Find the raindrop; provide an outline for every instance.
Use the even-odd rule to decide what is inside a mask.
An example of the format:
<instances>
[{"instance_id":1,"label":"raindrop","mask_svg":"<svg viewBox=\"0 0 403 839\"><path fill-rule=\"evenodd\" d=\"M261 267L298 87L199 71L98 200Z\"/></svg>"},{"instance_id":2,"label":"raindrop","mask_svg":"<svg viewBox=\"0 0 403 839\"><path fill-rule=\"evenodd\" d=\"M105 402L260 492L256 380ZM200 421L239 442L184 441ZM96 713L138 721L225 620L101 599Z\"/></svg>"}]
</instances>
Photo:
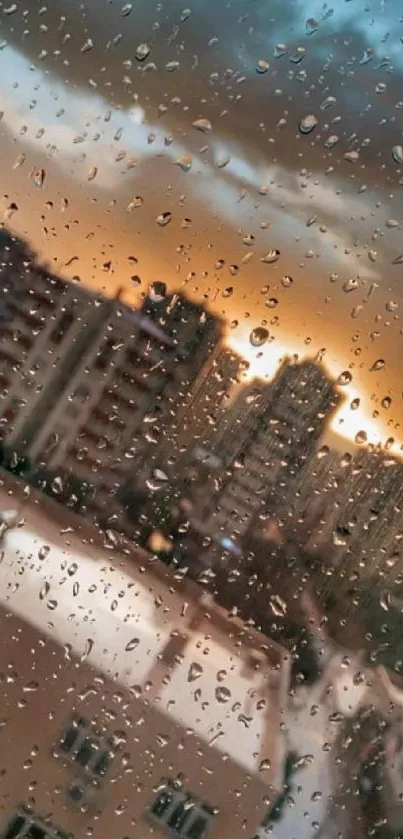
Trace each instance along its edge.
<instances>
[{"instance_id":1,"label":"raindrop","mask_svg":"<svg viewBox=\"0 0 403 839\"><path fill-rule=\"evenodd\" d=\"M279 300L278 302L277 298L271 297L273 298L269 298L265 303L265 304L267 308L271 309L275 308L278 304Z\"/></svg>"},{"instance_id":2,"label":"raindrop","mask_svg":"<svg viewBox=\"0 0 403 839\"><path fill-rule=\"evenodd\" d=\"M160 227L164 227L168 225L171 221L172 217L172 213L168 211L161 213L156 218L157 223Z\"/></svg>"},{"instance_id":3,"label":"raindrop","mask_svg":"<svg viewBox=\"0 0 403 839\"><path fill-rule=\"evenodd\" d=\"M203 669L202 665L197 662L192 662L189 668L187 678L188 682L192 682L200 678L203 673Z\"/></svg>"},{"instance_id":4,"label":"raindrop","mask_svg":"<svg viewBox=\"0 0 403 839\"><path fill-rule=\"evenodd\" d=\"M181 156L175 161L175 164L179 166L182 170L182 171L187 172L191 169L193 161L191 156L187 154L185 154Z\"/></svg>"},{"instance_id":5,"label":"raindrop","mask_svg":"<svg viewBox=\"0 0 403 839\"><path fill-rule=\"evenodd\" d=\"M389 611L391 603L391 596L389 591L383 591L380 597L380 602L381 608L385 611Z\"/></svg>"},{"instance_id":6,"label":"raindrop","mask_svg":"<svg viewBox=\"0 0 403 839\"><path fill-rule=\"evenodd\" d=\"M391 397L387 396L383 398L381 402L382 407L386 409L389 409L392 403L392 401Z\"/></svg>"},{"instance_id":7,"label":"raindrop","mask_svg":"<svg viewBox=\"0 0 403 839\"><path fill-rule=\"evenodd\" d=\"M205 118L202 118L195 120L192 124L193 127L199 131L203 133L207 133L211 131L212 129L212 125L209 119Z\"/></svg>"},{"instance_id":8,"label":"raindrop","mask_svg":"<svg viewBox=\"0 0 403 839\"><path fill-rule=\"evenodd\" d=\"M359 283L357 278L350 278L350 279L346 281L343 285L343 290L348 293L353 291L357 289L359 287Z\"/></svg>"},{"instance_id":9,"label":"raindrop","mask_svg":"<svg viewBox=\"0 0 403 839\"><path fill-rule=\"evenodd\" d=\"M393 260L392 264L395 265L399 265L403 264L403 254L400 254Z\"/></svg>"},{"instance_id":10,"label":"raindrop","mask_svg":"<svg viewBox=\"0 0 403 839\"><path fill-rule=\"evenodd\" d=\"M271 768L271 763L270 759L264 759L260 762L259 767L259 772L261 772L267 770Z\"/></svg>"},{"instance_id":11,"label":"raindrop","mask_svg":"<svg viewBox=\"0 0 403 839\"><path fill-rule=\"evenodd\" d=\"M337 101L335 97L331 96L327 96L325 100L322 102L321 106L321 110L326 110L333 105L337 104Z\"/></svg>"},{"instance_id":12,"label":"raindrop","mask_svg":"<svg viewBox=\"0 0 403 839\"><path fill-rule=\"evenodd\" d=\"M16 12L18 7L17 4L13 4L8 7L3 9L3 13L6 15L10 15Z\"/></svg>"},{"instance_id":13,"label":"raindrop","mask_svg":"<svg viewBox=\"0 0 403 839\"><path fill-rule=\"evenodd\" d=\"M40 600L42 600L46 597L50 590L50 586L49 582L45 582L40 591L39 596Z\"/></svg>"},{"instance_id":14,"label":"raindrop","mask_svg":"<svg viewBox=\"0 0 403 839\"><path fill-rule=\"evenodd\" d=\"M319 23L313 18L308 18L306 22L305 27L305 31L308 36L313 34L317 31L319 27Z\"/></svg>"},{"instance_id":15,"label":"raindrop","mask_svg":"<svg viewBox=\"0 0 403 839\"><path fill-rule=\"evenodd\" d=\"M165 66L165 70L168 72L173 72L179 69L180 65L179 61L169 61Z\"/></svg>"},{"instance_id":16,"label":"raindrop","mask_svg":"<svg viewBox=\"0 0 403 839\"><path fill-rule=\"evenodd\" d=\"M45 179L46 174L44 169L37 169L36 171L35 169L33 176L33 180L36 186L38 187L42 187Z\"/></svg>"},{"instance_id":17,"label":"raindrop","mask_svg":"<svg viewBox=\"0 0 403 839\"><path fill-rule=\"evenodd\" d=\"M268 264L271 264L277 262L280 257L280 250L278 249L274 248L270 250L269 250L265 256L261 258L261 262Z\"/></svg>"},{"instance_id":18,"label":"raindrop","mask_svg":"<svg viewBox=\"0 0 403 839\"><path fill-rule=\"evenodd\" d=\"M402 164L403 162L403 146L401 145L395 145L392 149L392 156L394 161L398 164Z\"/></svg>"},{"instance_id":19,"label":"raindrop","mask_svg":"<svg viewBox=\"0 0 403 839\"><path fill-rule=\"evenodd\" d=\"M325 141L325 146L328 150L332 148L338 143L339 139L338 135L334 134L331 134Z\"/></svg>"},{"instance_id":20,"label":"raindrop","mask_svg":"<svg viewBox=\"0 0 403 839\"><path fill-rule=\"evenodd\" d=\"M135 58L140 62L144 61L149 55L151 50L148 44L146 43L142 43L137 46L137 47L135 51Z\"/></svg>"},{"instance_id":21,"label":"raindrop","mask_svg":"<svg viewBox=\"0 0 403 839\"><path fill-rule=\"evenodd\" d=\"M289 275L284 275L282 279L282 283L283 287L288 288L293 284L293 278Z\"/></svg>"},{"instance_id":22,"label":"raindrop","mask_svg":"<svg viewBox=\"0 0 403 839\"><path fill-rule=\"evenodd\" d=\"M370 372L375 372L381 370L385 367L385 361L381 358L376 360L370 368Z\"/></svg>"},{"instance_id":23,"label":"raindrop","mask_svg":"<svg viewBox=\"0 0 403 839\"><path fill-rule=\"evenodd\" d=\"M282 44L277 44L274 50L274 54L275 58L279 58L283 56L287 53L287 49L286 45Z\"/></svg>"},{"instance_id":24,"label":"raindrop","mask_svg":"<svg viewBox=\"0 0 403 839\"><path fill-rule=\"evenodd\" d=\"M231 697L231 693L229 689L224 686L220 685L222 686L218 686L215 690L215 695L217 702L218 702L222 704L226 703L229 701Z\"/></svg>"},{"instance_id":25,"label":"raindrop","mask_svg":"<svg viewBox=\"0 0 403 839\"><path fill-rule=\"evenodd\" d=\"M225 299L226 298L230 297L233 293L234 290L232 286L225 288L222 293L222 295Z\"/></svg>"},{"instance_id":26,"label":"raindrop","mask_svg":"<svg viewBox=\"0 0 403 839\"><path fill-rule=\"evenodd\" d=\"M262 327L256 327L251 331L249 338L250 342L253 347L260 347L265 344L269 337L269 332L266 328Z\"/></svg>"},{"instance_id":27,"label":"raindrop","mask_svg":"<svg viewBox=\"0 0 403 839\"><path fill-rule=\"evenodd\" d=\"M93 639L88 638L86 640L83 652L80 658L80 662L84 662L89 656L91 654L94 644L94 643Z\"/></svg>"},{"instance_id":28,"label":"raindrop","mask_svg":"<svg viewBox=\"0 0 403 839\"><path fill-rule=\"evenodd\" d=\"M81 49L81 53L84 53L91 50L93 47L93 42L91 38L88 38L83 45Z\"/></svg>"},{"instance_id":29,"label":"raindrop","mask_svg":"<svg viewBox=\"0 0 403 839\"><path fill-rule=\"evenodd\" d=\"M364 65L368 63L372 60L373 56L373 49L371 48L366 48L363 53L363 55L360 61L360 65Z\"/></svg>"},{"instance_id":30,"label":"raindrop","mask_svg":"<svg viewBox=\"0 0 403 839\"><path fill-rule=\"evenodd\" d=\"M16 169L23 165L26 159L26 155L23 153L19 153L21 154L18 154L13 164L13 169Z\"/></svg>"},{"instance_id":31,"label":"raindrop","mask_svg":"<svg viewBox=\"0 0 403 839\"><path fill-rule=\"evenodd\" d=\"M134 209L142 207L144 203L144 200L142 196L135 196L130 202L127 206L127 211L130 212Z\"/></svg>"},{"instance_id":32,"label":"raindrop","mask_svg":"<svg viewBox=\"0 0 403 839\"><path fill-rule=\"evenodd\" d=\"M149 289L149 293L150 299L156 302L161 302L165 298L166 294L167 288L165 283L161 281L156 281L151 284Z\"/></svg>"},{"instance_id":33,"label":"raindrop","mask_svg":"<svg viewBox=\"0 0 403 839\"><path fill-rule=\"evenodd\" d=\"M349 371L345 370L339 376L337 380L337 384L341 386L344 386L350 384L352 380L352 375Z\"/></svg>"},{"instance_id":34,"label":"raindrop","mask_svg":"<svg viewBox=\"0 0 403 839\"><path fill-rule=\"evenodd\" d=\"M125 17L129 15L131 15L130 14L132 10L132 4L128 3L123 6L121 10L121 16Z\"/></svg>"},{"instance_id":35,"label":"raindrop","mask_svg":"<svg viewBox=\"0 0 403 839\"><path fill-rule=\"evenodd\" d=\"M140 643L140 639L135 637L128 641L125 647L125 652L130 652L134 650L139 644Z\"/></svg>"},{"instance_id":36,"label":"raindrop","mask_svg":"<svg viewBox=\"0 0 403 839\"><path fill-rule=\"evenodd\" d=\"M363 430L359 430L355 436L355 441L357 445L364 444L367 442L367 433Z\"/></svg>"},{"instance_id":37,"label":"raindrop","mask_svg":"<svg viewBox=\"0 0 403 839\"><path fill-rule=\"evenodd\" d=\"M265 59L260 59L257 61L256 68L256 72L259 74L263 74L267 72L269 70L270 66L269 62Z\"/></svg>"},{"instance_id":38,"label":"raindrop","mask_svg":"<svg viewBox=\"0 0 403 839\"><path fill-rule=\"evenodd\" d=\"M358 396L351 401L350 406L351 410L355 411L356 410L359 408L360 404L360 399Z\"/></svg>"},{"instance_id":39,"label":"raindrop","mask_svg":"<svg viewBox=\"0 0 403 839\"><path fill-rule=\"evenodd\" d=\"M310 134L315 128L318 122L317 118L313 114L309 114L301 119L299 126L300 133L304 135Z\"/></svg>"},{"instance_id":40,"label":"raindrop","mask_svg":"<svg viewBox=\"0 0 403 839\"><path fill-rule=\"evenodd\" d=\"M287 612L287 606L284 600L278 595L274 595L270 597L270 607L274 615L278 617L284 617Z\"/></svg>"},{"instance_id":41,"label":"raindrop","mask_svg":"<svg viewBox=\"0 0 403 839\"><path fill-rule=\"evenodd\" d=\"M357 150L350 150L344 154L343 158L349 162L354 163L356 163L359 159L359 151Z\"/></svg>"},{"instance_id":42,"label":"raindrop","mask_svg":"<svg viewBox=\"0 0 403 839\"><path fill-rule=\"evenodd\" d=\"M91 181L95 179L98 173L98 169L95 165L94 167L91 167L88 173L87 178L88 181Z\"/></svg>"},{"instance_id":43,"label":"raindrop","mask_svg":"<svg viewBox=\"0 0 403 839\"><path fill-rule=\"evenodd\" d=\"M45 560L48 555L50 551L50 546L48 545L42 545L38 552L38 558L41 560Z\"/></svg>"},{"instance_id":44,"label":"raindrop","mask_svg":"<svg viewBox=\"0 0 403 839\"><path fill-rule=\"evenodd\" d=\"M377 256L377 251L373 249L370 249L368 252L368 257L371 262L376 262Z\"/></svg>"}]
</instances>

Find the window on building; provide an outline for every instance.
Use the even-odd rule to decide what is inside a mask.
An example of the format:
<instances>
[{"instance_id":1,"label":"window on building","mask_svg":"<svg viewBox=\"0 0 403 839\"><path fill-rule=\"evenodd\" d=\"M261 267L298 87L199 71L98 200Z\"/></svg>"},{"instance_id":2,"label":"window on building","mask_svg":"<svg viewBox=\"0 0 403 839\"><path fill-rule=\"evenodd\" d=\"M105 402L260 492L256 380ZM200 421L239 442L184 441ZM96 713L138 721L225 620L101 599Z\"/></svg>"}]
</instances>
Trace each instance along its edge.
<instances>
[{"instance_id":1,"label":"window on building","mask_svg":"<svg viewBox=\"0 0 403 839\"><path fill-rule=\"evenodd\" d=\"M212 807L201 801L173 781L168 781L158 792L150 807L149 814L151 819L169 830L174 836L186 839L206 839L215 812Z\"/></svg>"},{"instance_id":2,"label":"window on building","mask_svg":"<svg viewBox=\"0 0 403 839\"><path fill-rule=\"evenodd\" d=\"M40 818L36 815L26 806L22 806L10 819L3 835L3 839L38 839L67 839L68 834L54 827L46 821Z\"/></svg>"},{"instance_id":3,"label":"window on building","mask_svg":"<svg viewBox=\"0 0 403 839\"><path fill-rule=\"evenodd\" d=\"M69 759L75 766L80 767L88 772L95 778L101 778L106 775L113 758L113 738L103 737L96 732L88 721L81 717L74 717L63 731L56 748L56 753Z\"/></svg>"}]
</instances>

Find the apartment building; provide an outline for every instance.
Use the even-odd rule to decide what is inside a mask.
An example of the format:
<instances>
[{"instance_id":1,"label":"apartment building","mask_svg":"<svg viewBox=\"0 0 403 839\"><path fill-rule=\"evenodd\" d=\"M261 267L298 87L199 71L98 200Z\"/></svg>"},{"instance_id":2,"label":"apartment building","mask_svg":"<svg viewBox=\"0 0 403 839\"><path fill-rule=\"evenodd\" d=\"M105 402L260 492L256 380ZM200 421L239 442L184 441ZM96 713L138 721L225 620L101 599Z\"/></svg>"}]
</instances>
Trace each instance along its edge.
<instances>
[{"instance_id":1,"label":"apartment building","mask_svg":"<svg viewBox=\"0 0 403 839\"><path fill-rule=\"evenodd\" d=\"M307 543L308 549L322 552L346 580L355 577L365 578L378 576L392 582L402 570L401 548L403 536L403 464L381 450L362 449L338 473L338 478L323 499L326 503L319 522L312 532Z\"/></svg>"},{"instance_id":2,"label":"apartment building","mask_svg":"<svg viewBox=\"0 0 403 839\"><path fill-rule=\"evenodd\" d=\"M24 244L5 236L3 244L4 294L3 317L0 323L0 374L3 387L0 404L0 428L6 444L28 459L34 468L42 468L59 475L61 480L69 476L95 488L92 514L108 510L118 488L137 479L147 460L150 470L161 446L176 440L175 418L207 358L222 338L222 322L199 305L178 294L163 298L160 305L148 298L140 311L134 311L120 301L120 292L112 301L53 276L29 259Z\"/></svg>"},{"instance_id":3,"label":"apartment building","mask_svg":"<svg viewBox=\"0 0 403 839\"><path fill-rule=\"evenodd\" d=\"M216 496L206 509L205 518L209 520L211 529L238 538L262 515L270 515L286 500L294 485L300 470L314 451L328 421L337 406L339 398L333 383L319 364L309 360L298 363L284 362L271 384L254 390L244 400L244 393L239 397L249 404L249 410L244 412L244 421L241 411L239 424L233 423L222 443L223 450L228 445L233 458L233 464ZM253 409L255 402L259 410Z\"/></svg>"},{"instance_id":4,"label":"apartment building","mask_svg":"<svg viewBox=\"0 0 403 839\"><path fill-rule=\"evenodd\" d=\"M1 776L1 814L3 835L8 839L54 839L61 836L90 835L96 839L112 831L116 837L140 839L168 835L189 839L254 836L273 800L280 781L282 712L288 687L289 661L282 648L217 608L196 585L172 578L144 554L125 556L100 545L97 530L81 523L77 531L66 511L49 501L45 512L33 497L23 510L25 525L3 534L4 559L0 567L1 670L3 677Z\"/></svg>"}]
</instances>

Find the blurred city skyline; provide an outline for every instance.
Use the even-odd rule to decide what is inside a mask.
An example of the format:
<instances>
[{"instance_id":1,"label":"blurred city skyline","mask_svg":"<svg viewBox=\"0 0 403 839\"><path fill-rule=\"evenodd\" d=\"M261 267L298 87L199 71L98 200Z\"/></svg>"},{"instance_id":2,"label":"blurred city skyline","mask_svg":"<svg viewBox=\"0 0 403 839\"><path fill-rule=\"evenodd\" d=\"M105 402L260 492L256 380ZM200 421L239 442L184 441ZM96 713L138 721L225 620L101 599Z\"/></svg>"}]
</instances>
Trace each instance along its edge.
<instances>
[{"instance_id":1,"label":"blurred city skyline","mask_svg":"<svg viewBox=\"0 0 403 839\"><path fill-rule=\"evenodd\" d=\"M162 279L170 288L179 286L230 321L229 342L252 362L251 371L264 364L273 373L273 358L287 353L313 357L324 349L323 362L334 377L349 369L353 382L344 388L346 400L331 429L351 441L362 430L369 440L397 439L403 417L399 368L401 280L400 250L401 200L399 195L401 126L399 93L402 68L397 4L354 2L320 10L300 1L287 5L287 23L279 2L271 3L270 21L262 3L233 3L219 16L212 14L211 4L194 3L188 16L176 0L165 9L153 3L122 19L118 7L106 5L102 16L91 3L81 10L54 5L47 13L3 16L5 45L0 54L4 76L1 135L4 164L3 212L8 224L29 239L54 270L110 295L123 283L127 302L134 303L152 281ZM263 362L254 360L258 351L249 347L249 332L264 324L274 343L262 348ZM300 120L312 114L319 121L311 134L300 133ZM134 55L141 42L149 45L150 53L142 62ZM379 138L369 131L374 122L379 125ZM105 51L113 57L105 73ZM224 49L224 33L233 33Z\"/></svg>"}]
</instances>

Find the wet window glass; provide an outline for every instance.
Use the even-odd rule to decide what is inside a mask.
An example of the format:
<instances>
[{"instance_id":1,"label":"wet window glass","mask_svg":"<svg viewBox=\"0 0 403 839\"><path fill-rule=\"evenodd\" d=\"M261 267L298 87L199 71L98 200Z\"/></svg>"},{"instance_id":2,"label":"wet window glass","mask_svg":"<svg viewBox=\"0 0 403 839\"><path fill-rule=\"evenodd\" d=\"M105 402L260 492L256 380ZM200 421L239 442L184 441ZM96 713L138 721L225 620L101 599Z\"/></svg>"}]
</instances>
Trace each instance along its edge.
<instances>
[{"instance_id":1,"label":"wet window glass","mask_svg":"<svg viewBox=\"0 0 403 839\"><path fill-rule=\"evenodd\" d=\"M0 572L1 792L0 833L7 839L181 837L185 839L396 839L403 834L403 389L401 384L403 264L403 10L397 0L225 0L84 0L21 3L5 0L0 6L0 143L2 167L0 222Z\"/></svg>"}]
</instances>

